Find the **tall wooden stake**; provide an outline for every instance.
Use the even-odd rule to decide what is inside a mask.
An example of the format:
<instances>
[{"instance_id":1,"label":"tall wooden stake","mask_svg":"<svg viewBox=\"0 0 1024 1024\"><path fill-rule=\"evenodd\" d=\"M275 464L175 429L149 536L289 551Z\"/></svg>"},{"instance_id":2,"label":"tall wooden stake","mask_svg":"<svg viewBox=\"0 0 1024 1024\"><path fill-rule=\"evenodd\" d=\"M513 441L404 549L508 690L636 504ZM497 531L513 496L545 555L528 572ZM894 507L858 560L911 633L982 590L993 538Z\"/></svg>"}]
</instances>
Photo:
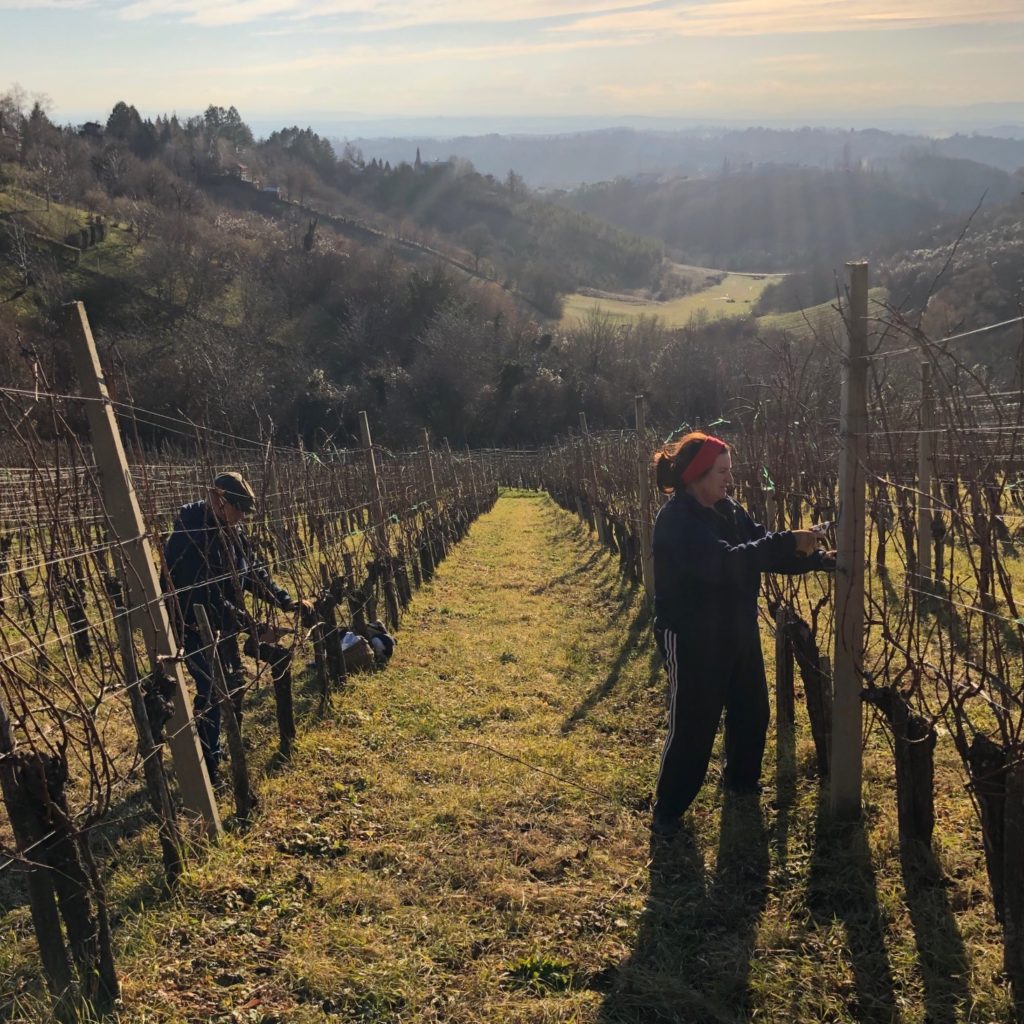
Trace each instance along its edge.
<instances>
[{"instance_id":1,"label":"tall wooden stake","mask_svg":"<svg viewBox=\"0 0 1024 1024\"><path fill-rule=\"evenodd\" d=\"M780 602L776 615L775 650L775 680L777 751L780 756L787 747L792 748L795 723L794 660L792 648L786 636L786 629L790 616L790 609Z\"/></svg>"},{"instance_id":2,"label":"tall wooden stake","mask_svg":"<svg viewBox=\"0 0 1024 1024\"><path fill-rule=\"evenodd\" d=\"M644 395L636 395L635 400L639 495L639 527L643 581L649 602L654 600L654 578L651 524L648 518L650 499L649 455L647 448L644 399Z\"/></svg>"},{"instance_id":3,"label":"tall wooden stake","mask_svg":"<svg viewBox=\"0 0 1024 1024\"><path fill-rule=\"evenodd\" d=\"M276 458L268 441L264 478L264 487L269 514L271 532L275 540L277 549L276 558L282 562L292 557L294 553L288 532L287 519L285 515L276 466Z\"/></svg>"},{"instance_id":4,"label":"tall wooden stake","mask_svg":"<svg viewBox=\"0 0 1024 1024\"><path fill-rule=\"evenodd\" d=\"M63 1024L81 1021L75 978L58 911L51 871L43 863L33 863L39 857L32 857L31 852L37 842L26 804L26 799L16 763L16 749L10 720L0 695L0 788L18 853L28 850L26 884L31 916L39 947L46 981L54 1002L54 1017Z\"/></svg>"},{"instance_id":5,"label":"tall wooden stake","mask_svg":"<svg viewBox=\"0 0 1024 1024\"><path fill-rule=\"evenodd\" d=\"M434 458L431 447L429 430L424 427L423 434L430 479L431 492L433 499L433 514L435 522L439 523L441 511L441 506L434 464ZM446 543L443 530L437 529L438 542L442 549L442 554L445 554L444 548Z\"/></svg>"},{"instance_id":6,"label":"tall wooden stake","mask_svg":"<svg viewBox=\"0 0 1024 1024\"><path fill-rule=\"evenodd\" d=\"M584 477L584 472L581 448L577 443L571 427L568 432L568 444L571 450L572 468L565 478L572 481L572 490L575 501L577 516L582 523L587 524L587 518L584 506L582 493L580 485Z\"/></svg>"},{"instance_id":7,"label":"tall wooden stake","mask_svg":"<svg viewBox=\"0 0 1024 1024\"><path fill-rule=\"evenodd\" d=\"M579 415L580 429L585 443L585 456L589 473L590 497L592 509L599 541L603 546L606 542L603 517L599 508L599 500L600 496L596 465L585 413L581 411Z\"/></svg>"},{"instance_id":8,"label":"tall wooden stake","mask_svg":"<svg viewBox=\"0 0 1024 1024\"><path fill-rule=\"evenodd\" d=\"M202 820L208 833L218 837L222 832L221 821L200 748L183 671L177 658L178 648L161 591L153 548L136 494L93 337L83 303L76 302L69 346L83 393L103 497L111 531L120 543L135 625L142 629L152 664L158 666L175 681L174 712L169 724L169 743L185 810Z\"/></svg>"},{"instance_id":9,"label":"tall wooden stake","mask_svg":"<svg viewBox=\"0 0 1024 1024\"><path fill-rule=\"evenodd\" d=\"M206 649L206 660L211 676L211 702L216 701L220 706L220 718L226 737L230 754L230 764L237 817L243 821L249 821L255 804L255 799L250 787L246 755L232 693L225 677L217 648L218 637L214 636L205 607L197 603L194 608L201 641Z\"/></svg>"},{"instance_id":10,"label":"tall wooden stake","mask_svg":"<svg viewBox=\"0 0 1024 1024\"><path fill-rule=\"evenodd\" d=\"M781 529L778 514L778 505L776 497L778 482L773 479L773 486L769 488L766 480L762 484L764 489L765 501L765 520L768 531L773 532ZM769 398L764 401L764 417L766 437L770 436L771 429L775 426L773 401Z\"/></svg>"},{"instance_id":11,"label":"tall wooden stake","mask_svg":"<svg viewBox=\"0 0 1024 1024\"><path fill-rule=\"evenodd\" d=\"M393 555L391 549L380 480L367 415L364 411L360 411L360 427L363 446L366 450L367 467L371 478L372 498L371 502L375 523L372 531L377 547L377 555L382 573L382 588L384 592L387 611L385 617L392 630L397 629L400 615L394 578Z\"/></svg>"},{"instance_id":12,"label":"tall wooden stake","mask_svg":"<svg viewBox=\"0 0 1024 1024\"><path fill-rule=\"evenodd\" d=\"M923 362L921 366L921 386L920 431L918 435L918 517L917 572L923 584L930 583L932 574L931 546L932 502L933 436L931 432L934 422L931 363Z\"/></svg>"},{"instance_id":13,"label":"tall wooden stake","mask_svg":"<svg viewBox=\"0 0 1024 1024\"><path fill-rule=\"evenodd\" d=\"M842 390L840 431L843 443L839 474L839 504L837 534L836 611L833 664L834 684L830 810L837 819L856 820L861 814L862 752L861 672L863 657L865 524L865 486L868 307L868 264L864 262L847 263L850 276L850 302L845 374Z\"/></svg>"},{"instance_id":14,"label":"tall wooden stake","mask_svg":"<svg viewBox=\"0 0 1024 1024\"><path fill-rule=\"evenodd\" d=\"M183 846L178 827L177 817L165 774L161 749L155 744L138 675L130 622L123 607L115 607L115 621L126 685L138 739L138 746L151 805L158 818L158 829L167 881L173 885L180 876L183 866Z\"/></svg>"},{"instance_id":15,"label":"tall wooden stake","mask_svg":"<svg viewBox=\"0 0 1024 1024\"><path fill-rule=\"evenodd\" d=\"M366 461L371 483L371 503L373 519L372 535L378 544L379 556L384 557L388 555L389 551L383 499L368 419L366 411L360 411L359 414L362 443L366 453Z\"/></svg>"},{"instance_id":16,"label":"tall wooden stake","mask_svg":"<svg viewBox=\"0 0 1024 1024\"><path fill-rule=\"evenodd\" d=\"M425 449L427 457L427 462L430 480L431 492L435 508L435 513L439 511L439 496L430 443L429 429L424 428L423 432Z\"/></svg>"}]
</instances>

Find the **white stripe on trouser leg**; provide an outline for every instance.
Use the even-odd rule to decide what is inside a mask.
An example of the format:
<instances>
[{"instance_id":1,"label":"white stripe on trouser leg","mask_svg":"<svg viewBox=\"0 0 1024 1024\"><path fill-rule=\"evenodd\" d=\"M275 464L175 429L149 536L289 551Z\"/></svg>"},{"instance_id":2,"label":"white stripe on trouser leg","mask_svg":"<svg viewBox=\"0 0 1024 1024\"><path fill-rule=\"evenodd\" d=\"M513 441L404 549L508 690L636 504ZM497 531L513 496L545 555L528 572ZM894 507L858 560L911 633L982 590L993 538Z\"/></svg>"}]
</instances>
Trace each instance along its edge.
<instances>
[{"instance_id":1,"label":"white stripe on trouser leg","mask_svg":"<svg viewBox=\"0 0 1024 1024\"><path fill-rule=\"evenodd\" d=\"M666 656L666 664L670 685L669 720L669 727L659 766L659 772L656 787L660 785L661 778L664 768L667 755L674 738L676 718L676 706L678 683L677 634L673 631L665 630L664 637Z\"/></svg>"}]
</instances>

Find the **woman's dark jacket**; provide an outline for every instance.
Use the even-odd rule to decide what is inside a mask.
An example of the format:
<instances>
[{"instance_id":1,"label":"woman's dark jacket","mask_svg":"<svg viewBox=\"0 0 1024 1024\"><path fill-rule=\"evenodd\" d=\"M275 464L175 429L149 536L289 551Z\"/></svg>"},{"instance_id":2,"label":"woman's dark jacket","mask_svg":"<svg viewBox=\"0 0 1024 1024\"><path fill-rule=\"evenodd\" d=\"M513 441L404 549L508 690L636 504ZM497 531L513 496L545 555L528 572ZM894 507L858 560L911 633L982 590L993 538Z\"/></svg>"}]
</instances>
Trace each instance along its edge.
<instances>
[{"instance_id":1,"label":"woman's dark jacket","mask_svg":"<svg viewBox=\"0 0 1024 1024\"><path fill-rule=\"evenodd\" d=\"M206 607L212 630L232 634L251 621L244 607L244 591L248 591L287 611L294 606L289 593L273 582L267 569L256 557L251 540L239 526L231 528L219 523L207 501L198 501L182 506L176 518L173 531L164 548L164 558L185 623L195 623L193 607L200 604Z\"/></svg>"},{"instance_id":2,"label":"woman's dark jacket","mask_svg":"<svg viewBox=\"0 0 1024 1024\"><path fill-rule=\"evenodd\" d=\"M711 507L702 506L690 493L675 493L660 509L654 527L653 542L656 628L670 629L706 645L748 635L757 628L757 603L762 572L797 574L823 568L820 552L804 557L796 555L794 535L788 531L771 534L730 497Z\"/></svg>"}]
</instances>

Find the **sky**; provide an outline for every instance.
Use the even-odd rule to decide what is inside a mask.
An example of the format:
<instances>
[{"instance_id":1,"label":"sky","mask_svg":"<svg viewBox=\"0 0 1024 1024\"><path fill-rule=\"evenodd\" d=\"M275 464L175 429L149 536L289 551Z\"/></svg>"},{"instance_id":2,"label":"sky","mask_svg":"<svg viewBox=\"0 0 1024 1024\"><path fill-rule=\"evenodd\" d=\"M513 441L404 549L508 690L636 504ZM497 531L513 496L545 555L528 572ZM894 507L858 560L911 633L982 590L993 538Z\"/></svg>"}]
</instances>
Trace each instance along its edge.
<instances>
[{"instance_id":1,"label":"sky","mask_svg":"<svg viewBox=\"0 0 1024 1024\"><path fill-rule=\"evenodd\" d=\"M30 94L46 94L55 121L103 120L118 100L134 104L144 115L196 113L209 105L236 106L244 119L395 118L450 116L503 119L519 116L626 118L631 115L761 121L776 118L826 119L837 112L870 116L905 107L943 108L1024 100L1024 0L658 0L220 0L0 0L0 91L16 83Z\"/></svg>"}]
</instances>

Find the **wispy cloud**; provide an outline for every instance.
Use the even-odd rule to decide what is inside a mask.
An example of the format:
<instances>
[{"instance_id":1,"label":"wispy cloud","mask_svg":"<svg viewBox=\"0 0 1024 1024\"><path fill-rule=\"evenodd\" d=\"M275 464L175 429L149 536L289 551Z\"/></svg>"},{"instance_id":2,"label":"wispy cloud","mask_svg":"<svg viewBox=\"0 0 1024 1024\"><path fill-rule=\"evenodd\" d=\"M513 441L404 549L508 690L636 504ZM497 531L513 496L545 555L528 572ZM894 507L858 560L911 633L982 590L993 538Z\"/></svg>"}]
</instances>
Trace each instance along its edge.
<instances>
[{"instance_id":1,"label":"wispy cloud","mask_svg":"<svg viewBox=\"0 0 1024 1024\"><path fill-rule=\"evenodd\" d=\"M691 36L741 36L920 28L933 27L1024 23L1024 4L1017 0L915 0L894 3L889 0L778 0L714 0L704 3L688 1L643 10L611 12L581 17L553 29L560 32L645 30Z\"/></svg>"},{"instance_id":2,"label":"wispy cloud","mask_svg":"<svg viewBox=\"0 0 1024 1024\"><path fill-rule=\"evenodd\" d=\"M1024 43L994 44L988 44L958 47L948 50L949 54L957 56L972 56L1003 55L1024 54Z\"/></svg>"},{"instance_id":3,"label":"wispy cloud","mask_svg":"<svg viewBox=\"0 0 1024 1024\"><path fill-rule=\"evenodd\" d=\"M0 0L0 63L7 77L47 89L59 107L79 111L85 103L108 107L129 87L133 103L153 109L204 105L211 96L257 109L326 109L331 105L376 112L609 112L683 113L711 107L717 111L848 109L850 81L856 80L858 105L970 103L1017 96L1024 80L1024 0ZM93 49L80 43L86 24L102 30L106 49L121 54L117 73L96 68ZM47 39L44 56L35 43Z\"/></svg>"},{"instance_id":4,"label":"wispy cloud","mask_svg":"<svg viewBox=\"0 0 1024 1024\"><path fill-rule=\"evenodd\" d=\"M849 64L837 62L835 56L818 53L783 53L754 58L749 62L754 66L776 73L782 72L794 75L816 75L831 74L846 70Z\"/></svg>"},{"instance_id":5,"label":"wispy cloud","mask_svg":"<svg viewBox=\"0 0 1024 1024\"><path fill-rule=\"evenodd\" d=\"M297 5L307 9L300 16L307 17L356 13L366 14L373 25L384 27L457 23L483 24L537 21L566 18L577 18L657 6L653 0L514 0L510 2L494 0L361 0L309 0Z\"/></svg>"},{"instance_id":6,"label":"wispy cloud","mask_svg":"<svg viewBox=\"0 0 1024 1024\"><path fill-rule=\"evenodd\" d=\"M0 0L0 10L25 11L86 8L95 6L95 0Z\"/></svg>"},{"instance_id":7,"label":"wispy cloud","mask_svg":"<svg viewBox=\"0 0 1024 1024\"><path fill-rule=\"evenodd\" d=\"M659 82L634 85L615 83L607 83L596 86L592 91L596 95L620 102L632 103L639 102L647 102L664 99L677 94L678 90L674 83Z\"/></svg>"},{"instance_id":8,"label":"wispy cloud","mask_svg":"<svg viewBox=\"0 0 1024 1024\"><path fill-rule=\"evenodd\" d=\"M285 61L229 67L220 66L196 71L194 75L222 77L227 73L236 76L265 76L328 69L344 69L362 66L407 66L419 63L451 63L469 61L498 62L503 60L566 52L629 47L641 45L647 41L646 37L620 35L615 37L568 40L521 41L508 43L426 48L361 46L318 53Z\"/></svg>"},{"instance_id":9,"label":"wispy cloud","mask_svg":"<svg viewBox=\"0 0 1024 1024\"><path fill-rule=\"evenodd\" d=\"M228 0L212 3L207 0L134 0L115 8L117 14L128 21L154 17L169 17L198 25L215 26L260 22L269 19L294 22L349 18L357 29L383 31L404 28L459 24L476 25L519 23L569 18L585 18L652 7L651 0L525 0L510 3L497 0L479 0L471 3L466 0ZM0 0L1 5L12 0Z\"/></svg>"},{"instance_id":10,"label":"wispy cloud","mask_svg":"<svg viewBox=\"0 0 1024 1024\"><path fill-rule=\"evenodd\" d=\"M211 4L201 0L137 0L119 8L117 13L123 20L139 20L155 17L169 17L210 26L237 24L261 20L290 13L296 5L294 0L235 0L228 2Z\"/></svg>"}]
</instances>

